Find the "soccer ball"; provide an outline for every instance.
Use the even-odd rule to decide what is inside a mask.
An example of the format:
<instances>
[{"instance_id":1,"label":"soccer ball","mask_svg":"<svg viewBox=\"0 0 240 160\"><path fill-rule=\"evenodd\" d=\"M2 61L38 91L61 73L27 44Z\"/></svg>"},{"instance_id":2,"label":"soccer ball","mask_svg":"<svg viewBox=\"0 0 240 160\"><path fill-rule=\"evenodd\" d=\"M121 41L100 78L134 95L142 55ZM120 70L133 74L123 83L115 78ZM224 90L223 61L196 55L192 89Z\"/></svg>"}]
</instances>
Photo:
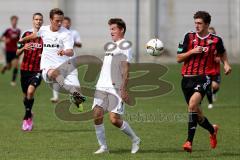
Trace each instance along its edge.
<instances>
[{"instance_id":1,"label":"soccer ball","mask_svg":"<svg viewBox=\"0 0 240 160\"><path fill-rule=\"evenodd\" d=\"M149 54L153 56L158 56L162 54L164 50L164 46L162 41L156 38L154 38L147 42L146 46L146 50L147 54Z\"/></svg>"}]
</instances>

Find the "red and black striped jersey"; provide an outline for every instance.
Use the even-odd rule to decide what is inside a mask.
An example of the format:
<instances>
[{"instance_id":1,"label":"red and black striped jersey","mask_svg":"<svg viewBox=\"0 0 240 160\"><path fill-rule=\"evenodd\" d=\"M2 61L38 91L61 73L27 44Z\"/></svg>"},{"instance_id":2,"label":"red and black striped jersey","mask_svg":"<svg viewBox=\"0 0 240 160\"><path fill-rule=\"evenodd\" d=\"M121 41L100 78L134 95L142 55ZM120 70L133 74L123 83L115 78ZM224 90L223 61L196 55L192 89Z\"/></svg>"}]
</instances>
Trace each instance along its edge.
<instances>
[{"instance_id":1,"label":"red and black striped jersey","mask_svg":"<svg viewBox=\"0 0 240 160\"><path fill-rule=\"evenodd\" d=\"M216 73L216 74L213 75L219 75L221 71L221 66L220 61L214 61L214 69ZM216 57L215 56L215 58L216 58Z\"/></svg>"},{"instance_id":2,"label":"red and black striped jersey","mask_svg":"<svg viewBox=\"0 0 240 160\"><path fill-rule=\"evenodd\" d=\"M40 64L41 56L43 48L43 42L41 38L42 37L40 37L33 40L31 40L25 43L29 43L31 47L32 48L28 50L24 49L24 56L21 65L21 70L28 71L40 71ZM23 33L22 38L27 36L33 33L33 30L30 30Z\"/></svg>"},{"instance_id":3,"label":"red and black striped jersey","mask_svg":"<svg viewBox=\"0 0 240 160\"><path fill-rule=\"evenodd\" d=\"M183 65L182 68L182 75L215 75L217 74L215 58L217 56L221 56L225 51L225 49L221 38L215 35L210 33L206 36L205 37L201 37L195 32L190 32L185 35L184 40L182 44L179 44L178 50L178 54L184 53L200 45L203 49L202 53L196 54L192 54L189 58L185 60Z\"/></svg>"},{"instance_id":4,"label":"red and black striped jersey","mask_svg":"<svg viewBox=\"0 0 240 160\"><path fill-rule=\"evenodd\" d=\"M5 49L8 52L16 52L17 48L17 43L20 37L21 33L20 29L16 28L9 28L3 33L4 34L1 36L6 38Z\"/></svg>"}]
</instances>

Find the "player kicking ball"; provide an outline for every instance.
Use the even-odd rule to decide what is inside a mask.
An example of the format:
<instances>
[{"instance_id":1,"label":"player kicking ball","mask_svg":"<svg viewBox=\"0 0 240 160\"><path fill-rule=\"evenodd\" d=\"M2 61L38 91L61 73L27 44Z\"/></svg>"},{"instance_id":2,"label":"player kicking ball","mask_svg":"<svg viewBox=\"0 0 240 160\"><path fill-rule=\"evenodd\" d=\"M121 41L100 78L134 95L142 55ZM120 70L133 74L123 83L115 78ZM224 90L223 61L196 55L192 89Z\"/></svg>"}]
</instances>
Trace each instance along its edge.
<instances>
[{"instance_id":1,"label":"player kicking ball","mask_svg":"<svg viewBox=\"0 0 240 160\"><path fill-rule=\"evenodd\" d=\"M128 123L122 119L121 115L123 115L124 111L124 102L128 101L127 85L129 74L129 63L132 57L131 49L122 49L120 45L124 40L124 35L126 30L126 26L125 22L121 19L117 18L113 18L108 21L111 37L113 41L116 45L116 48L106 49L105 55L99 78L96 87L96 91L94 96L93 109L95 129L98 142L100 147L94 154L108 153L109 152L106 141L105 134L105 130L103 122L104 112L107 111L109 112L109 117L112 124L118 128L130 138L132 142L132 146L131 153L134 154L139 150L140 139L134 132Z\"/></svg>"},{"instance_id":2,"label":"player kicking ball","mask_svg":"<svg viewBox=\"0 0 240 160\"><path fill-rule=\"evenodd\" d=\"M68 67L63 65L71 65L71 57L74 55L73 48L74 43L70 31L63 27L62 28L62 23L64 16L63 11L57 8L55 8L50 11L50 25L44 26L41 27L38 32L36 32L26 37L23 38L18 42L23 43L29 40L34 39L41 37L43 41L43 50L41 58L40 68L42 71L42 77L46 83L54 84L58 83L59 87L64 90L68 92L72 96L73 102L77 107L83 102L85 101L85 97L81 95L80 90L80 84L77 75L70 73L66 73L65 68Z\"/></svg>"},{"instance_id":3,"label":"player kicking ball","mask_svg":"<svg viewBox=\"0 0 240 160\"><path fill-rule=\"evenodd\" d=\"M41 38L40 37L33 40L31 40L27 42L23 45L19 44L18 49L16 53L19 57L24 52L24 56L21 65L21 85L24 97L23 103L25 107L25 114L23 119L22 128L23 131L31 131L33 128L33 118L32 109L34 102L34 95L37 88L40 85L41 81L41 75L40 64L41 56L43 48L43 43ZM33 21L33 28L26 31L22 34L21 38L23 38L33 33L34 32L38 32L43 23L43 15L40 13L34 13L32 23Z\"/></svg>"}]
</instances>

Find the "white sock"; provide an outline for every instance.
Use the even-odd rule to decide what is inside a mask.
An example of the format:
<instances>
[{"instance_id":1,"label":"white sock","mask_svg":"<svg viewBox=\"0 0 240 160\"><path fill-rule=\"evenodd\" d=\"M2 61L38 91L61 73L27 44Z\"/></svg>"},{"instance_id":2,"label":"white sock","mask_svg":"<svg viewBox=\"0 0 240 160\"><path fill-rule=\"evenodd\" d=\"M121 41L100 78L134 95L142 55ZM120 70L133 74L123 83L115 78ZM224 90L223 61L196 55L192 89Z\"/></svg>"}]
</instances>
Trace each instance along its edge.
<instances>
[{"instance_id":1,"label":"white sock","mask_svg":"<svg viewBox=\"0 0 240 160\"><path fill-rule=\"evenodd\" d=\"M135 141L137 138L138 140L138 138L130 126L127 122L123 121L123 123L120 129L122 131L131 138L132 141Z\"/></svg>"},{"instance_id":2,"label":"white sock","mask_svg":"<svg viewBox=\"0 0 240 160\"><path fill-rule=\"evenodd\" d=\"M101 147L107 148L107 146L105 136L105 131L104 124L99 124L101 125L95 125L95 129L98 142Z\"/></svg>"},{"instance_id":3,"label":"white sock","mask_svg":"<svg viewBox=\"0 0 240 160\"><path fill-rule=\"evenodd\" d=\"M62 75L58 75L58 78L57 76L56 80L61 87L62 87L67 91L71 93L78 92L79 92L75 86L68 85L64 83L64 76Z\"/></svg>"},{"instance_id":4,"label":"white sock","mask_svg":"<svg viewBox=\"0 0 240 160\"><path fill-rule=\"evenodd\" d=\"M55 90L53 90L53 97L54 99L58 99L59 98L58 94L59 95L57 91Z\"/></svg>"}]
</instances>

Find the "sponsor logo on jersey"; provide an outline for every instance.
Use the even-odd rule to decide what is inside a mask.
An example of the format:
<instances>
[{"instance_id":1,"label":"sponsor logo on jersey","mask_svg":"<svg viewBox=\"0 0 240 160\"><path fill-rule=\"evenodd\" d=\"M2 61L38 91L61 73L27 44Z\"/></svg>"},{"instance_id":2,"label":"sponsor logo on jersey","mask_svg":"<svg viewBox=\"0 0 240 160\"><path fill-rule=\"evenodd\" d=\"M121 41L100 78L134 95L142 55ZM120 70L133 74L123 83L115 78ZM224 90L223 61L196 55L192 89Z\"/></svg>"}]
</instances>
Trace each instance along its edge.
<instances>
[{"instance_id":1,"label":"sponsor logo on jersey","mask_svg":"<svg viewBox=\"0 0 240 160\"><path fill-rule=\"evenodd\" d=\"M60 47L59 44L44 44L44 47L55 48L59 48Z\"/></svg>"},{"instance_id":2,"label":"sponsor logo on jersey","mask_svg":"<svg viewBox=\"0 0 240 160\"><path fill-rule=\"evenodd\" d=\"M208 52L209 48L208 47L204 47L196 45L195 46L194 48L198 47L202 47L202 52Z\"/></svg>"},{"instance_id":3,"label":"sponsor logo on jersey","mask_svg":"<svg viewBox=\"0 0 240 160\"><path fill-rule=\"evenodd\" d=\"M29 43L32 50L37 49L41 49L42 48L42 44L36 43Z\"/></svg>"}]
</instances>

